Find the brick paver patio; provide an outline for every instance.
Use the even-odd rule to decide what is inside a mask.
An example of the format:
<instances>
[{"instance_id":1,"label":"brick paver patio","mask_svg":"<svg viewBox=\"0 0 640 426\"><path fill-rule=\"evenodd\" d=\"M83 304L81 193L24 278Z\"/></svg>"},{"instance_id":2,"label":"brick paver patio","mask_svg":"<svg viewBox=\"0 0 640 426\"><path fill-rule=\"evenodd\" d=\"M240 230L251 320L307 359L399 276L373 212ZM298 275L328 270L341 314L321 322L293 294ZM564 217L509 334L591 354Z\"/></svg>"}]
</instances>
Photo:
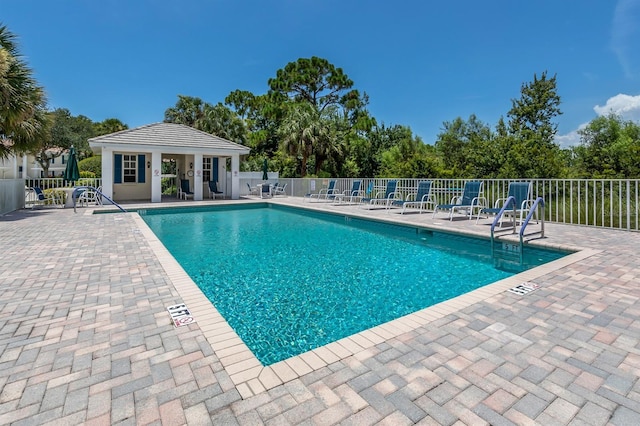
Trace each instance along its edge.
<instances>
[{"instance_id":1,"label":"brick paver patio","mask_svg":"<svg viewBox=\"0 0 640 426\"><path fill-rule=\"evenodd\" d=\"M357 425L378 424L499 425L522 424L559 425L640 425L640 234L582 227L548 224L545 244L586 248L582 257L528 279L542 287L522 297L500 289L476 299L467 298L307 354L275 368L264 369L235 349L244 346L218 343L213 336L221 323L202 314L194 324L174 329L165 307L196 297L188 278L166 258L135 214L90 214L91 210L45 209L16 211L0 218L0 424L30 425L55 424L282 424ZM406 221L436 228L487 235L487 226L461 221L432 220L430 215L388 215L383 212L355 212L361 214ZM210 307L195 305L194 311L209 312ZM299 200L289 198L275 202L299 204Z\"/></svg>"}]
</instances>

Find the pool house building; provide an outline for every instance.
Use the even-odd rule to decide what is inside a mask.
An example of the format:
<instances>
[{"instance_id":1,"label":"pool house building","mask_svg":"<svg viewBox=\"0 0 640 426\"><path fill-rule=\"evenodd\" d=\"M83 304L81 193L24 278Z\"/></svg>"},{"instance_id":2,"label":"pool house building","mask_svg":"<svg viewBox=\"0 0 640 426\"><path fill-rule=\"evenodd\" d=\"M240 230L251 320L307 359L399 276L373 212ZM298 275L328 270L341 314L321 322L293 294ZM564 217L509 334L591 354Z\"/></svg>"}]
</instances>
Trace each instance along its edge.
<instances>
[{"instance_id":1,"label":"pool house building","mask_svg":"<svg viewBox=\"0 0 640 426\"><path fill-rule=\"evenodd\" d=\"M181 180L186 179L194 200L202 200L207 190L209 181L216 181L219 188L224 188L227 198L238 199L240 194L239 164L241 155L249 154L250 148L233 142L195 129L184 125L171 123L155 123L89 139L89 144L96 155L102 155L102 193L118 202L123 201L150 201L158 204L162 198L162 178L174 179L176 187L180 187ZM172 171L168 173L163 172L163 163L171 163L171 167L164 167Z\"/></svg>"}]
</instances>

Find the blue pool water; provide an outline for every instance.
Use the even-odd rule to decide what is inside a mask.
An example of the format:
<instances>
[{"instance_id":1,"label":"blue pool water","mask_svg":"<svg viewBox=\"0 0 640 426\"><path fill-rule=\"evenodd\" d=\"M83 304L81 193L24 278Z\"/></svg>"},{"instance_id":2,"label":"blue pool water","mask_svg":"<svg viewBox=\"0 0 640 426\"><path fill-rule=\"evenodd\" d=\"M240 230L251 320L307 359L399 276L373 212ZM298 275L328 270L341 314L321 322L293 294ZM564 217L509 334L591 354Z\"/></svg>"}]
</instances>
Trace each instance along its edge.
<instances>
[{"instance_id":1,"label":"blue pool water","mask_svg":"<svg viewBox=\"0 0 640 426\"><path fill-rule=\"evenodd\" d=\"M514 274L494 267L488 241L433 232L402 226L273 206L257 208L225 208L183 211L148 211L141 216L261 362L268 365L451 298ZM526 252L524 269L561 257L566 253L532 249Z\"/></svg>"}]
</instances>

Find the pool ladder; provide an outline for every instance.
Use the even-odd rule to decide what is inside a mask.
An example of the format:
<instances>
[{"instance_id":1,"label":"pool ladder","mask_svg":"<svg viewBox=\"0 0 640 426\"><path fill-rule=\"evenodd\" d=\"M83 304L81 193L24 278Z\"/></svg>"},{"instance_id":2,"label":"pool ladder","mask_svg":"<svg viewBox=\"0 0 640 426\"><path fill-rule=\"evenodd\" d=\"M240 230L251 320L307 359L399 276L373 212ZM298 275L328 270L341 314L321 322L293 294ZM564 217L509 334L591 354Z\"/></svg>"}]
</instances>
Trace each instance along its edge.
<instances>
[{"instance_id":1,"label":"pool ladder","mask_svg":"<svg viewBox=\"0 0 640 426\"><path fill-rule=\"evenodd\" d=\"M529 236L540 235L540 239L544 237L544 223L545 217L544 200L542 197L538 197L534 202L521 226L519 233L519 244L518 249L521 265L523 258L523 252L524 238ZM491 226L491 245L492 257L495 257L494 248L494 241L497 233L508 232L512 234L516 234L516 208L515 197L509 196L501 209L495 218ZM509 228L497 230L495 228L500 221L505 212L511 203L513 206L513 226ZM525 231L531 219L538 211L538 207L541 207L539 216L540 230L526 234Z\"/></svg>"}]
</instances>

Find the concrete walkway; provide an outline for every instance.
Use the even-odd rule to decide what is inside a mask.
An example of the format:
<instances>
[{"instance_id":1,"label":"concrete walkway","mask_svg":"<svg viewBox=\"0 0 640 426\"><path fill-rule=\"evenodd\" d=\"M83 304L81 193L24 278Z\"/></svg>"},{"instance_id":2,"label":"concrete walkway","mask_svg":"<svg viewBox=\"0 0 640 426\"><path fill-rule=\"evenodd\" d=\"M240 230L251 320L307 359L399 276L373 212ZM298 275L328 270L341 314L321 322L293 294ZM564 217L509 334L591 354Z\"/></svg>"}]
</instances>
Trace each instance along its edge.
<instances>
[{"instance_id":1,"label":"concrete walkway","mask_svg":"<svg viewBox=\"0 0 640 426\"><path fill-rule=\"evenodd\" d=\"M165 308L193 296L190 279L166 257L135 214L90 214L92 210L44 209L18 211L0 218L0 424L177 424L355 424L443 424L640 425L640 234L582 227L547 224L547 237L537 243L582 249L582 255L526 278L542 287L526 296L515 295L500 288L468 302L454 302L416 315L413 319L369 333L367 339L354 339L320 350L289 364L294 375L283 369L265 370L248 380L238 367L251 362L230 354L210 334L218 326L197 315L197 323L175 329ZM432 219L430 215L401 215L324 205L317 208L414 223L433 228L488 235L487 225ZM287 198L273 201L300 205L299 199Z\"/></svg>"}]
</instances>

